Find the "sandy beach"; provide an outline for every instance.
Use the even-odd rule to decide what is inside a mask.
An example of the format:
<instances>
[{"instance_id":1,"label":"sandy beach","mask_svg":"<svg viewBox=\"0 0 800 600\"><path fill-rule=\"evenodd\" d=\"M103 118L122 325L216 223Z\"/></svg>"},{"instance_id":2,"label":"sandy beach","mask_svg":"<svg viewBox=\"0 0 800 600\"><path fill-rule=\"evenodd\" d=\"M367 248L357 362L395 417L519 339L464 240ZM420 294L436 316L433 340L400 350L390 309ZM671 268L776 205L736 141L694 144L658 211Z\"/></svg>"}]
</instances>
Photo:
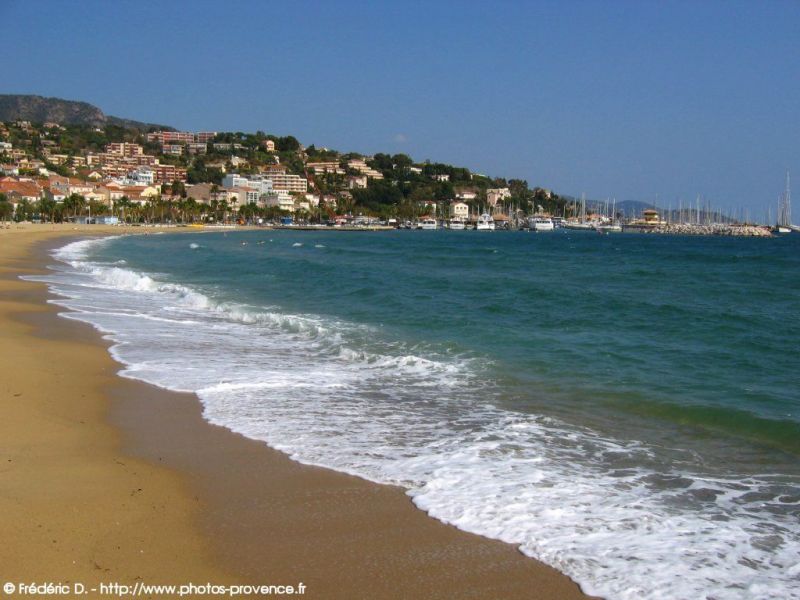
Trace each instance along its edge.
<instances>
[{"instance_id":1,"label":"sandy beach","mask_svg":"<svg viewBox=\"0 0 800 600\"><path fill-rule=\"evenodd\" d=\"M44 284L23 281L17 276L42 272L50 260L47 250L65 242L67 236L123 234L124 228L38 225L0 230L2 403L0 426L0 472L3 484L0 496L0 578L5 582L81 582L89 589L102 583L298 585L302 581L307 598L505 598L565 599L585 597L571 580L552 569L526 557L509 545L463 532L432 519L414 507L402 489L374 484L348 475L295 463L282 453L202 420L200 403L193 395L173 393L116 376L119 366L107 352L108 343L90 326L58 317Z\"/></svg>"}]
</instances>

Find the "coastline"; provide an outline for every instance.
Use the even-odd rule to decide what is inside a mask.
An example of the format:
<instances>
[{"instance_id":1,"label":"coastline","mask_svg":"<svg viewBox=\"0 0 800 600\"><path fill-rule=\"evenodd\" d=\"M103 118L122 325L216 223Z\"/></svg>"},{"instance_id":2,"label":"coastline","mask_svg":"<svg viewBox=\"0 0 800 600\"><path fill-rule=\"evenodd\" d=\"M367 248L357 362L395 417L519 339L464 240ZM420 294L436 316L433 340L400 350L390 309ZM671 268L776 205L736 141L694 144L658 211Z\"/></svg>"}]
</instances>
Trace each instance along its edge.
<instances>
[{"instance_id":1,"label":"coastline","mask_svg":"<svg viewBox=\"0 0 800 600\"><path fill-rule=\"evenodd\" d=\"M414 507L402 489L379 485L349 475L292 462L286 455L203 420L200 403L194 395L174 393L115 375L119 368L107 352L108 343L88 325L57 317L58 308L45 304L49 294L44 284L20 281L16 275L44 269L50 258L36 238L125 233L126 229L68 226L49 236L22 236L19 244L7 244L11 236L3 235L2 286L11 298L0 305L3 330L7 332L2 349L5 364L18 366L5 377L4 413L18 416L5 422L3 434L10 460L25 463L26 449L54 443L41 423L61 429L71 451L53 461L52 449L9 472L21 483L0 499L4 531L14 531L0 555L10 579L132 582L138 576L150 583L229 582L308 585L306 596L323 598L488 597L517 598L585 598L575 583L555 570L526 557L510 545L469 534L440 523ZM38 525L55 530L70 544L71 554L36 533ZM76 484L68 473L90 468L93 490ZM41 500L47 493L69 493L72 504ZM52 491L48 475L55 467L64 472L57 492ZM114 529L122 514L129 518L132 530ZM69 402L59 405L51 395L58 389ZM121 552L95 543L98 535ZM147 547L137 557L134 541ZM19 398L32 397L31 404L20 405ZM126 480L117 477L124 462ZM99 495L108 506L95 506Z\"/></svg>"}]
</instances>

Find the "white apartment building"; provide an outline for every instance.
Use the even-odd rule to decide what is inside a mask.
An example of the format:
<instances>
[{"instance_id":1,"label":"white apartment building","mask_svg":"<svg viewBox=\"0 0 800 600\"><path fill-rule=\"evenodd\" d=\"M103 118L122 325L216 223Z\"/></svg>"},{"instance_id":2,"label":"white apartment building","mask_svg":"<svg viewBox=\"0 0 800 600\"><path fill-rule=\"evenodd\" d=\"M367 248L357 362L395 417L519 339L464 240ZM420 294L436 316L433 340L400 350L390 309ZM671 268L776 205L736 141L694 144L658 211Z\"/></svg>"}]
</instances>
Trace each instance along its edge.
<instances>
[{"instance_id":1,"label":"white apartment building","mask_svg":"<svg viewBox=\"0 0 800 600\"><path fill-rule=\"evenodd\" d=\"M294 212L295 206L294 198L286 190L276 190L269 194L266 194L263 198L266 206L273 206L289 212Z\"/></svg>"},{"instance_id":2,"label":"white apartment building","mask_svg":"<svg viewBox=\"0 0 800 600\"><path fill-rule=\"evenodd\" d=\"M304 178L297 175L273 172L263 176L272 181L272 186L274 190L284 190L290 192L295 192L305 194L308 189L308 181Z\"/></svg>"},{"instance_id":3,"label":"white apartment building","mask_svg":"<svg viewBox=\"0 0 800 600\"><path fill-rule=\"evenodd\" d=\"M124 185L145 185L150 186L155 183L155 172L149 168L142 168L129 172L125 178L120 182Z\"/></svg>"},{"instance_id":4,"label":"white apartment building","mask_svg":"<svg viewBox=\"0 0 800 600\"><path fill-rule=\"evenodd\" d=\"M258 191L259 196L273 193L273 184L272 180L261 175L254 175L248 177L234 173L225 175L222 181L223 188L230 189L240 187L252 188Z\"/></svg>"}]
</instances>

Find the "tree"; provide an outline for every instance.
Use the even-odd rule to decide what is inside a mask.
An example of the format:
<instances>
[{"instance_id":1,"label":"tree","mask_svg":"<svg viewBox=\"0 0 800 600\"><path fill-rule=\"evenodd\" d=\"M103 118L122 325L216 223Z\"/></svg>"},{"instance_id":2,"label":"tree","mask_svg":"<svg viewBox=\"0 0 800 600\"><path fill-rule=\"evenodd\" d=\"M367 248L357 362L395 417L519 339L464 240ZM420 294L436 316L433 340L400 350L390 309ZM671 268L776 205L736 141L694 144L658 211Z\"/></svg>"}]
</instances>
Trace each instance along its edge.
<instances>
[{"instance_id":1,"label":"tree","mask_svg":"<svg viewBox=\"0 0 800 600\"><path fill-rule=\"evenodd\" d=\"M11 219L14 213L14 208L11 202L7 198L4 194L0 193L0 219L4 221Z\"/></svg>"},{"instance_id":2,"label":"tree","mask_svg":"<svg viewBox=\"0 0 800 600\"><path fill-rule=\"evenodd\" d=\"M113 203L114 208L118 210L118 216L123 222L126 221L126 213L131 207L131 202L128 196L123 196Z\"/></svg>"},{"instance_id":3,"label":"tree","mask_svg":"<svg viewBox=\"0 0 800 600\"><path fill-rule=\"evenodd\" d=\"M65 210L72 212L72 216L75 217L81 212L86 205L86 201L84 196L74 193L64 199L63 204Z\"/></svg>"},{"instance_id":4,"label":"tree","mask_svg":"<svg viewBox=\"0 0 800 600\"><path fill-rule=\"evenodd\" d=\"M184 184L178 180L174 180L171 185L171 192L173 196L179 196L182 198L186 198L186 188Z\"/></svg>"},{"instance_id":5,"label":"tree","mask_svg":"<svg viewBox=\"0 0 800 600\"><path fill-rule=\"evenodd\" d=\"M293 136L286 136L277 138L276 143L276 147L279 152L297 152L300 148L300 144L298 140Z\"/></svg>"}]
</instances>

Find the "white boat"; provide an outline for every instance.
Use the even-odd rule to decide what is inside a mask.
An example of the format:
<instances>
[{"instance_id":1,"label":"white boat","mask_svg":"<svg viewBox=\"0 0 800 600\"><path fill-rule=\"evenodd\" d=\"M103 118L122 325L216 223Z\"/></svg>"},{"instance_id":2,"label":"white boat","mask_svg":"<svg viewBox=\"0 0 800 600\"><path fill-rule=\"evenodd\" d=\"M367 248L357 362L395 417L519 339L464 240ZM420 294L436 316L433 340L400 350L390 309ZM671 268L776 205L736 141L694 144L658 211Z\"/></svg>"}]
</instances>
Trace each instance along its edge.
<instances>
[{"instance_id":1,"label":"white boat","mask_svg":"<svg viewBox=\"0 0 800 600\"><path fill-rule=\"evenodd\" d=\"M432 218L425 218L418 222L418 229L427 230L437 230L437 221Z\"/></svg>"},{"instance_id":2,"label":"white boat","mask_svg":"<svg viewBox=\"0 0 800 600\"><path fill-rule=\"evenodd\" d=\"M448 228L452 230L465 230L465 223L463 219L459 217L456 217L449 220L448 224Z\"/></svg>"},{"instance_id":3,"label":"white boat","mask_svg":"<svg viewBox=\"0 0 800 600\"><path fill-rule=\"evenodd\" d=\"M545 217L530 217L528 220L529 228L533 231L539 232L544 231L554 231L554 224L551 218Z\"/></svg>"},{"instance_id":4,"label":"white boat","mask_svg":"<svg viewBox=\"0 0 800 600\"><path fill-rule=\"evenodd\" d=\"M596 230L601 233L622 233L622 226L619 224L597 224L595 227Z\"/></svg>"},{"instance_id":5,"label":"white boat","mask_svg":"<svg viewBox=\"0 0 800 600\"><path fill-rule=\"evenodd\" d=\"M562 227L571 230L594 230L594 225L586 220L586 203L585 194L582 194L581 199L581 204L580 219L573 219L563 222Z\"/></svg>"},{"instance_id":6,"label":"white boat","mask_svg":"<svg viewBox=\"0 0 800 600\"><path fill-rule=\"evenodd\" d=\"M481 231L494 231L496 227L494 220L491 215L487 213L482 213L479 218L476 225L476 230Z\"/></svg>"},{"instance_id":7,"label":"white boat","mask_svg":"<svg viewBox=\"0 0 800 600\"><path fill-rule=\"evenodd\" d=\"M593 224L586 222L585 224L579 221L571 220L569 221L564 221L562 225L563 228L573 230L588 230L590 231L594 229Z\"/></svg>"}]
</instances>

